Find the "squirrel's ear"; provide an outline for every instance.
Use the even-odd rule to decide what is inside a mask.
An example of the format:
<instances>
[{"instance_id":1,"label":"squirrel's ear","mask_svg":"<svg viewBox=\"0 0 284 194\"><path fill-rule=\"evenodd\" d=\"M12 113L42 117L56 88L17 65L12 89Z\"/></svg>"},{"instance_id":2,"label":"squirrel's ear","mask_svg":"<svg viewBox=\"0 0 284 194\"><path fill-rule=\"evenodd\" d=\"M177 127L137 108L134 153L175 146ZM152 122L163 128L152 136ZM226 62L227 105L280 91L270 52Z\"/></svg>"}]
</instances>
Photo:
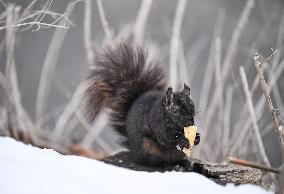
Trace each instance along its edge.
<instances>
[{"instance_id":1,"label":"squirrel's ear","mask_svg":"<svg viewBox=\"0 0 284 194\"><path fill-rule=\"evenodd\" d=\"M166 89L166 106L170 106L172 104L173 100L173 91L171 87L168 87L167 91Z\"/></svg>"},{"instance_id":2,"label":"squirrel's ear","mask_svg":"<svg viewBox=\"0 0 284 194\"><path fill-rule=\"evenodd\" d=\"M183 92L185 95L190 95L190 87L188 86L184 83L184 87Z\"/></svg>"}]
</instances>

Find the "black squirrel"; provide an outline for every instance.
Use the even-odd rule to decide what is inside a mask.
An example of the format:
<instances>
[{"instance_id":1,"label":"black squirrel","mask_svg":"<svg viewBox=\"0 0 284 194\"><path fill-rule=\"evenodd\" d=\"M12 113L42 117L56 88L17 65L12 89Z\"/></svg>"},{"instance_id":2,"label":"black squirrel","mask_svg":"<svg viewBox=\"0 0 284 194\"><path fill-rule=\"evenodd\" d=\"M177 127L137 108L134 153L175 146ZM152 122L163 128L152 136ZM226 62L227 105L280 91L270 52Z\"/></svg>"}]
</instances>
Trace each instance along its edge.
<instances>
[{"instance_id":1,"label":"black squirrel","mask_svg":"<svg viewBox=\"0 0 284 194\"><path fill-rule=\"evenodd\" d=\"M193 125L194 121L195 111L194 104L190 97L190 89L185 83L183 91L177 92L173 92L171 86L166 89L166 83L165 68L156 63L152 62L147 63L147 59L148 53L140 46L136 46L128 40L106 47L102 52L96 56L94 68L90 69L88 79L89 84L85 94L87 102L87 112L90 119L94 120L98 112L104 107L111 108L110 120L113 127L122 137L122 144L129 149L131 158L138 163L149 165L157 165L165 163L174 163L185 159L185 155L181 150L190 146L189 142L184 135L184 127ZM200 138L200 134L197 134L194 144L199 144ZM178 151L177 146L181 148Z\"/></svg>"}]
</instances>

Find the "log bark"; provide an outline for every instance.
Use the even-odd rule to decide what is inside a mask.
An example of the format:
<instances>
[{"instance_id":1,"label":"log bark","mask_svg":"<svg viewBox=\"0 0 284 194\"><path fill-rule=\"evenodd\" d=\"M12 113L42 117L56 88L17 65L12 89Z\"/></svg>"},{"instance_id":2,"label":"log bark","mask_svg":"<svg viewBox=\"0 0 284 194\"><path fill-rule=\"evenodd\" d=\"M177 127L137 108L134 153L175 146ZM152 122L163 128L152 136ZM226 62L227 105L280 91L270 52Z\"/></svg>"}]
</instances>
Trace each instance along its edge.
<instances>
[{"instance_id":1,"label":"log bark","mask_svg":"<svg viewBox=\"0 0 284 194\"><path fill-rule=\"evenodd\" d=\"M195 159L191 159L185 160L178 163L169 165L169 164L165 165L153 166L147 166L139 164L131 160L128 152L121 152L119 153L108 157L103 160L106 163L125 168L138 171L155 172L155 171L160 172L172 171L185 172L194 172L199 173L214 181L219 184L224 185L228 183L233 183L237 185L242 184L254 184L259 185L261 182L262 172L261 170L228 163L212 163Z\"/></svg>"}]
</instances>

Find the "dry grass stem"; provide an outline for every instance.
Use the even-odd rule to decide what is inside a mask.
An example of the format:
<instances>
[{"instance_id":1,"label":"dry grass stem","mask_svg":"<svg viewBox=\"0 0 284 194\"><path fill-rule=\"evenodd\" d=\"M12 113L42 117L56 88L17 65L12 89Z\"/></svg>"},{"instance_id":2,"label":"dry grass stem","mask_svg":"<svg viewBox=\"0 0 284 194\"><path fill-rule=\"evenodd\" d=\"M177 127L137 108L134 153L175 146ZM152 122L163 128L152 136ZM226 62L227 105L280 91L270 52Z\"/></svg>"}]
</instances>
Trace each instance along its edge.
<instances>
[{"instance_id":1,"label":"dry grass stem","mask_svg":"<svg viewBox=\"0 0 284 194\"><path fill-rule=\"evenodd\" d=\"M220 114L220 119L221 119L223 115L222 113L223 107L222 109L223 99L223 90L221 82L221 54L222 50L221 45L222 45L221 40L220 38L216 38L215 43L214 61L215 67L215 80L216 86L218 93L219 102Z\"/></svg>"},{"instance_id":2,"label":"dry grass stem","mask_svg":"<svg viewBox=\"0 0 284 194\"><path fill-rule=\"evenodd\" d=\"M93 65L95 56L94 56L92 36L92 0L85 0L85 4L84 21L84 35L83 40L84 38L84 44L86 56L86 60L88 65L90 66Z\"/></svg>"},{"instance_id":3,"label":"dry grass stem","mask_svg":"<svg viewBox=\"0 0 284 194\"><path fill-rule=\"evenodd\" d=\"M15 60L14 58L15 40L15 28L9 27L7 28L6 43L6 54L5 77L5 88L4 86L5 92L4 106L5 108L5 116L6 120L5 122L6 128L8 132L11 136L15 135L17 139L17 134L14 130L12 122L12 108L13 110L12 100L11 93L12 95L11 89L12 91L11 80L11 73L12 66ZM9 25L14 22L13 21L13 14L11 14L12 10L14 13L14 5L10 5L10 6L6 8L9 13L6 18L6 24ZM1 2L6 6L2 1Z\"/></svg>"},{"instance_id":4,"label":"dry grass stem","mask_svg":"<svg viewBox=\"0 0 284 194\"><path fill-rule=\"evenodd\" d=\"M20 130L24 132L23 134L28 134L30 140L35 141L35 134L33 130L34 128L33 124L30 119L21 102L21 95L19 89L15 61L15 54L16 34L17 28L11 27L7 28L6 39L7 58L6 69L6 78L5 83L7 87L5 91L8 105L7 105L10 109L6 116L13 116L17 120ZM8 9L10 14L7 17L7 25L13 24L17 19L19 15L19 8L12 5L9 5ZM7 125L9 130L14 138L19 138L19 131L16 130L17 126L13 123L12 118L8 118L11 120L7 120L8 124ZM23 141L27 140L27 136L23 137ZM12 106L13 108L14 106L15 114L13 114Z\"/></svg>"},{"instance_id":5,"label":"dry grass stem","mask_svg":"<svg viewBox=\"0 0 284 194\"><path fill-rule=\"evenodd\" d=\"M175 14L175 16L173 24L171 41L170 52L170 72L169 82L171 86L175 89L177 88L178 80L177 82L178 70L177 64L178 58L179 48L180 34L182 25L182 21L184 13L186 6L187 0L179 0L178 3Z\"/></svg>"},{"instance_id":6,"label":"dry grass stem","mask_svg":"<svg viewBox=\"0 0 284 194\"><path fill-rule=\"evenodd\" d=\"M246 98L247 107L249 111L252 121L254 132L257 142L261 156L266 165L271 166L264 147L263 142L261 137L259 128L257 122L255 111L254 109L252 100L248 85L247 79L243 66L241 66L239 70L240 70L240 74L242 83Z\"/></svg>"},{"instance_id":7,"label":"dry grass stem","mask_svg":"<svg viewBox=\"0 0 284 194\"><path fill-rule=\"evenodd\" d=\"M219 100L218 104L219 108L219 114L217 117L217 125L219 129L219 130L216 131L216 137L217 142L222 142L222 138L224 131L224 129L222 125L223 111L223 89L224 91L223 85L221 82L221 57L222 47L221 49L222 44L221 40L218 36L215 41L214 58L213 58L215 66L215 81L216 89L218 92L218 98ZM222 151L222 144L220 143L218 143L219 148L216 150L219 150L221 153Z\"/></svg>"},{"instance_id":8,"label":"dry grass stem","mask_svg":"<svg viewBox=\"0 0 284 194\"><path fill-rule=\"evenodd\" d=\"M112 40L112 33L113 35L112 31L109 26L106 18L102 2L102 0L97 0L97 4L99 13L102 26L106 37L106 41L109 42Z\"/></svg>"},{"instance_id":9,"label":"dry grass stem","mask_svg":"<svg viewBox=\"0 0 284 194\"><path fill-rule=\"evenodd\" d=\"M136 42L141 43L143 41L145 26L149 13L151 9L152 4L152 0L143 0L140 7L136 20L133 30Z\"/></svg>"},{"instance_id":10,"label":"dry grass stem","mask_svg":"<svg viewBox=\"0 0 284 194\"><path fill-rule=\"evenodd\" d=\"M179 69L180 80L179 85L183 84L181 83L183 82L190 85L189 77L187 72L188 72L187 68L186 61L184 54L184 49L183 44L184 43L180 42L179 57L178 64L179 62L178 71Z\"/></svg>"}]
</instances>

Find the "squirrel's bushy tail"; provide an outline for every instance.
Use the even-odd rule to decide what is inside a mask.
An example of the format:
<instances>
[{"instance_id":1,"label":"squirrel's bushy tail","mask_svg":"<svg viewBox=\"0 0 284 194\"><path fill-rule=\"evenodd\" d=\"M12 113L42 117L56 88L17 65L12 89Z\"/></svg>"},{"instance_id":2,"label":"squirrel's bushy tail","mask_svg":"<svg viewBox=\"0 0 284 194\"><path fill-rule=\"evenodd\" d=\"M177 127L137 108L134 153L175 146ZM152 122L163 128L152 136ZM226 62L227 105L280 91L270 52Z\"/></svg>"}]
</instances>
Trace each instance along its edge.
<instances>
[{"instance_id":1,"label":"squirrel's bushy tail","mask_svg":"<svg viewBox=\"0 0 284 194\"><path fill-rule=\"evenodd\" d=\"M127 113L135 99L145 92L151 90L161 90L165 88L165 82L166 84L164 69L156 64L147 63L147 52L144 51L142 47L136 46L127 41L126 42L122 42L106 48L103 52L96 56L95 65L91 71L88 78L89 84L86 94L87 100L87 111L90 119L94 120L97 114L101 109L103 107L107 107L112 110L110 118L114 127L122 136L127 137L126 130L126 121Z\"/></svg>"}]
</instances>

